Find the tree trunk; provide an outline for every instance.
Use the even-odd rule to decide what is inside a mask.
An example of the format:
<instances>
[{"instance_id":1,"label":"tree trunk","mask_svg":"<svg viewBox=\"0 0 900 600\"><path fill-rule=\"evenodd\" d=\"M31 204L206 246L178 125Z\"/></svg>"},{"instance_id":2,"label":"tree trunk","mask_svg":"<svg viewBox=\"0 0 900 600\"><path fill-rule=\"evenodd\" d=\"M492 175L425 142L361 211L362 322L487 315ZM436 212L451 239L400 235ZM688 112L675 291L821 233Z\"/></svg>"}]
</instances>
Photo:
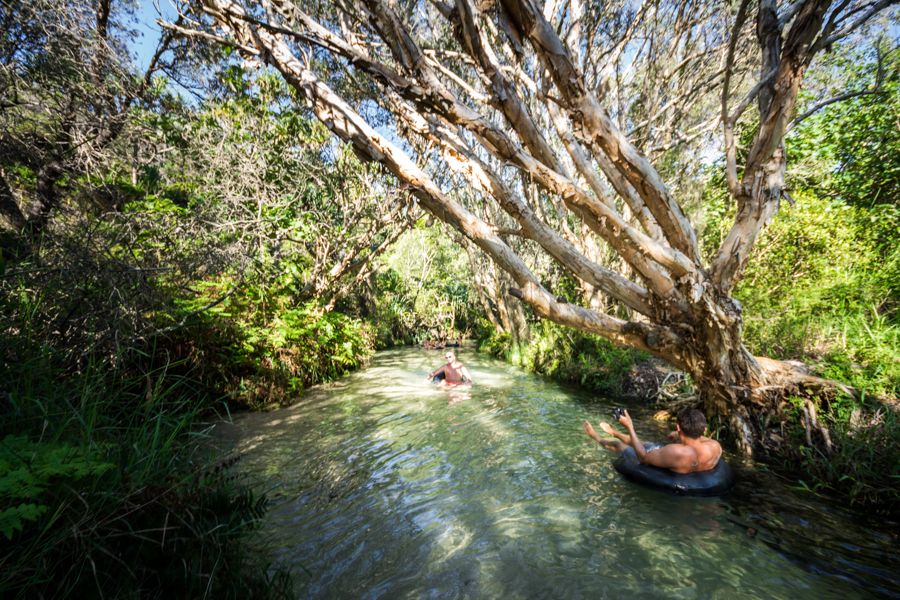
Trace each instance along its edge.
<instances>
[{"instance_id":1,"label":"tree trunk","mask_svg":"<svg viewBox=\"0 0 900 600\"><path fill-rule=\"evenodd\" d=\"M782 403L788 395L832 394L838 391L857 396L856 391L842 384L810 375L804 365L791 361L782 361L752 355L742 343L742 318L740 304L726 296L715 297L711 295L696 305L705 308L693 315L689 332L680 347L667 349L660 356L689 374L699 395L707 416L719 419L731 435L738 450L750 458L765 444L766 433L764 425L769 416L780 413Z\"/></svg>"}]
</instances>

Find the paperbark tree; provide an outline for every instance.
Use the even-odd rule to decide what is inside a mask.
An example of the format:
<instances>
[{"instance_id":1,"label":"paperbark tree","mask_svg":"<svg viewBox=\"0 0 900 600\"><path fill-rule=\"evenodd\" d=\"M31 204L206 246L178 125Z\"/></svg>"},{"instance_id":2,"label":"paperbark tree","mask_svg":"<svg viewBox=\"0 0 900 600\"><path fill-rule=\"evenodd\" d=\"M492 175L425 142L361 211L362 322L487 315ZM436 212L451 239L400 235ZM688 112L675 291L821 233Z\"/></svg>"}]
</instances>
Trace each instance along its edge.
<instances>
[{"instance_id":1,"label":"paperbark tree","mask_svg":"<svg viewBox=\"0 0 900 600\"><path fill-rule=\"evenodd\" d=\"M319 5L281 0L197 0L191 6L193 27L172 27L182 34L228 45L278 70L322 122L366 159L380 163L410 190L421 206L465 235L514 280L509 293L527 303L538 315L651 353L690 373L709 412L727 421L741 451L751 455L761 435L759 414L776 411L785 393L828 385L795 365L751 355L741 342L742 308L729 294L745 267L757 236L777 211L784 193L785 154L782 140L793 115L803 75L816 53L858 28L891 1L816 0L740 2L733 17L723 3L646 3L636 11L575 0L555 0L542 7L534 0L446 1L337 0ZM667 147L708 132L716 117L707 110L711 96L719 97L718 126L722 126L728 187L738 207L733 227L708 265L700 255L694 228L651 160ZM576 277L631 311L629 320L558 300L508 242L510 233L542 251ZM608 245L627 266L624 273L604 267L586 254L581 227ZM733 130L753 101L759 113L748 152L739 154ZM375 104L382 109L375 113L392 124L390 135L365 120ZM486 221L476 203L491 203L502 209L503 220ZM478 201L465 206L453 186L461 186ZM363 102L347 93L351 81L367 92ZM738 83L749 91L735 105L730 96ZM457 174L448 186L447 172Z\"/></svg>"}]
</instances>

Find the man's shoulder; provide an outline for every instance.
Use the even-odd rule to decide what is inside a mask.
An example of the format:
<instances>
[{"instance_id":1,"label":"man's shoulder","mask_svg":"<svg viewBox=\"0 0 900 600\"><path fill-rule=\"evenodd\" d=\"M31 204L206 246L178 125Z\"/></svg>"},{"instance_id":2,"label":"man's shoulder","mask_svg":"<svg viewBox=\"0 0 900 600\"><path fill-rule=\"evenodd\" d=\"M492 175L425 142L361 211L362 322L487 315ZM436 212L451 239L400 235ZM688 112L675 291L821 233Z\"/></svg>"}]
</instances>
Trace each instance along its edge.
<instances>
[{"instance_id":1,"label":"man's shoulder","mask_svg":"<svg viewBox=\"0 0 900 600\"><path fill-rule=\"evenodd\" d=\"M700 440L706 446L714 448L721 449L721 445L716 439L705 437Z\"/></svg>"}]
</instances>

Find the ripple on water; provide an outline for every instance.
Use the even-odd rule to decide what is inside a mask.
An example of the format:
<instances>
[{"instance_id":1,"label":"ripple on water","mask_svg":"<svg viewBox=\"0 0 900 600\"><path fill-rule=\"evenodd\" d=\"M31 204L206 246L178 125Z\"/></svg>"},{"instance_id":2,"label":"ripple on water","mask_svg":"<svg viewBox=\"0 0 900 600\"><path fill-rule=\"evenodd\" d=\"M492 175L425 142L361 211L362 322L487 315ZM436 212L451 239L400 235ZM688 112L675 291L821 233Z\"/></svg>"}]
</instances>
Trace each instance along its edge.
<instances>
[{"instance_id":1,"label":"ripple on water","mask_svg":"<svg viewBox=\"0 0 900 600\"><path fill-rule=\"evenodd\" d=\"M283 562L294 567L300 597L316 598L726 598L849 598L896 595L898 559L890 543L896 538L859 525L831 507L814 504L773 482L745 474L745 482L726 499L686 499L628 484L611 467L611 455L598 449L580 432L580 421L606 419L613 402L593 399L519 372L509 366L459 351L478 384L468 393L447 393L421 381L440 359L436 354L406 349L377 355L371 368L311 392L300 404L281 411L243 417L222 436L246 455L236 466L256 476L273 501L264 529ZM657 427L642 419L648 439L661 435ZM649 412L633 405L630 410L639 420Z\"/></svg>"}]
</instances>

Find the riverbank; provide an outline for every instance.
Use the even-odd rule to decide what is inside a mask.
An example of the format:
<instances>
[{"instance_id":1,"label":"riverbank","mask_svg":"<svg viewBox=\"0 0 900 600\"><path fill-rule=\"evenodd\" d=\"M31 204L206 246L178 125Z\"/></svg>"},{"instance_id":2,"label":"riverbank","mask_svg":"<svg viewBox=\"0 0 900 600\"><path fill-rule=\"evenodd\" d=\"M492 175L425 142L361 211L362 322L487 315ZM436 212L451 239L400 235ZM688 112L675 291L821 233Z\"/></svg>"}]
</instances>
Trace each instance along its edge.
<instances>
[{"instance_id":1,"label":"riverbank","mask_svg":"<svg viewBox=\"0 0 900 600\"><path fill-rule=\"evenodd\" d=\"M283 573L270 570L264 554L249 538L266 509L266 498L228 470L229 465L207 451L205 422L226 415L225 406L190 378L176 373L180 365L166 365L141 372L134 363L110 370L103 364L89 364L79 372L64 370L51 352L3 345L0 378L4 382L0 423L0 534L4 538L0 555L0 594L4 597L223 597L285 598L289 586Z\"/></svg>"}]
</instances>

